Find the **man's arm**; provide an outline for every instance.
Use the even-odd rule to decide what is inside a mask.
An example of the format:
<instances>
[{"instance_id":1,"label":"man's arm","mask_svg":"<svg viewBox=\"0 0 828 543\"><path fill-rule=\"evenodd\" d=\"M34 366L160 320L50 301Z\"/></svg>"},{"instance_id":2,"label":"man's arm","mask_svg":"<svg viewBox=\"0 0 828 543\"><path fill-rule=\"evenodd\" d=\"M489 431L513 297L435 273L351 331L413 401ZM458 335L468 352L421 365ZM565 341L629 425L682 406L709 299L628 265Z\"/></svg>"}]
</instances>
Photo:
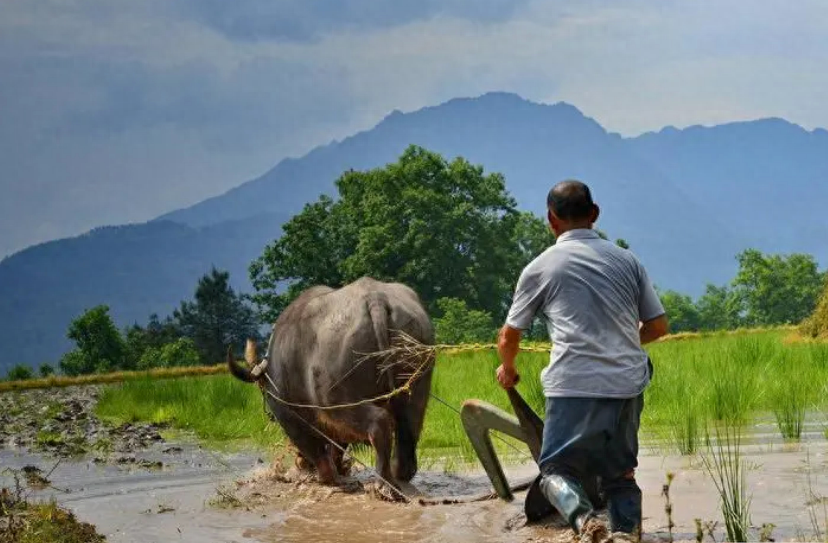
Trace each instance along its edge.
<instances>
[{"instance_id":1,"label":"man's arm","mask_svg":"<svg viewBox=\"0 0 828 543\"><path fill-rule=\"evenodd\" d=\"M667 334L669 331L669 324L666 314L663 314L655 318L647 321L640 326L640 341L642 345L652 342Z\"/></svg>"},{"instance_id":2,"label":"man's arm","mask_svg":"<svg viewBox=\"0 0 828 543\"><path fill-rule=\"evenodd\" d=\"M517 383L518 375L516 368L515 360L519 352L519 346L522 333L521 330L513 328L508 325L504 325L500 330L497 348L501 364L497 371L497 379L503 388L511 388Z\"/></svg>"},{"instance_id":3,"label":"man's arm","mask_svg":"<svg viewBox=\"0 0 828 543\"><path fill-rule=\"evenodd\" d=\"M639 263L639 285L640 291L638 305L639 303L639 316L641 323L639 328L640 340L642 345L652 342L665 335L669 332L669 324L665 309L654 287L650 281L646 271Z\"/></svg>"},{"instance_id":4,"label":"man's arm","mask_svg":"<svg viewBox=\"0 0 828 543\"><path fill-rule=\"evenodd\" d=\"M497 381L506 389L513 387L517 382L518 378L515 362L519 349L522 332L530 327L546 296L546 285L539 274L534 268L535 260L523 269L518 280L504 326L501 328L498 339L498 353L501 363L496 372Z\"/></svg>"}]
</instances>

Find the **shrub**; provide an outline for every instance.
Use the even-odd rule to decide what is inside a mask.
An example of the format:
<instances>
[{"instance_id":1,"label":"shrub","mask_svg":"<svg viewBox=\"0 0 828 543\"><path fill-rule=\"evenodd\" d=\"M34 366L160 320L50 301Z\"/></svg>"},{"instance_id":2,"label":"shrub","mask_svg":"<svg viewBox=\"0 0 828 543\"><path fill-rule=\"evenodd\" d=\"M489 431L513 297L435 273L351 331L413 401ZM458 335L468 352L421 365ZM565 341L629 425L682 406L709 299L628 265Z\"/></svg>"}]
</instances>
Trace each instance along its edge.
<instances>
[{"instance_id":1,"label":"shrub","mask_svg":"<svg viewBox=\"0 0 828 543\"><path fill-rule=\"evenodd\" d=\"M7 376L8 380L13 381L18 381L32 379L34 376L34 372L30 367L25 365L20 364L11 368L8 372Z\"/></svg>"},{"instance_id":2,"label":"shrub","mask_svg":"<svg viewBox=\"0 0 828 543\"><path fill-rule=\"evenodd\" d=\"M199 365L200 361L198 352L193 341L188 338L180 338L175 341L161 346L157 348L151 347L145 350L138 363L138 369L144 370L159 367L178 367L195 366Z\"/></svg>"},{"instance_id":3,"label":"shrub","mask_svg":"<svg viewBox=\"0 0 828 543\"><path fill-rule=\"evenodd\" d=\"M800 325L800 333L812 338L824 337L828 337L828 280L813 314Z\"/></svg>"},{"instance_id":4,"label":"shrub","mask_svg":"<svg viewBox=\"0 0 828 543\"><path fill-rule=\"evenodd\" d=\"M472 342L490 342L494 340L496 334L491 316L487 312L469 309L464 301L456 298L441 298L436 302L443 315L435 320L436 335L438 343L453 344Z\"/></svg>"}]
</instances>

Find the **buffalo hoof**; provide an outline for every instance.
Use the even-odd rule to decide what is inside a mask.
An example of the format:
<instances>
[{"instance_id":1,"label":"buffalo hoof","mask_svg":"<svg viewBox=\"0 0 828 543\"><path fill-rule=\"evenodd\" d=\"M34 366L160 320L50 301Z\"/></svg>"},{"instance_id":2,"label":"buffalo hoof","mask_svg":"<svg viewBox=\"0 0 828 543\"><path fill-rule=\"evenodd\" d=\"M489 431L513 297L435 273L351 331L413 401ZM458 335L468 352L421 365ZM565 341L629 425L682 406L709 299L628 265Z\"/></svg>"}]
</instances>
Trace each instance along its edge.
<instances>
[{"instance_id":1,"label":"buffalo hoof","mask_svg":"<svg viewBox=\"0 0 828 543\"><path fill-rule=\"evenodd\" d=\"M413 479L417 472L417 466L410 463L403 463L395 461L392 462L392 474L396 480L404 482L409 482Z\"/></svg>"},{"instance_id":2,"label":"buffalo hoof","mask_svg":"<svg viewBox=\"0 0 828 543\"><path fill-rule=\"evenodd\" d=\"M337 473L341 476L346 476L350 474L352 469L353 464L353 460L349 457L347 458L339 458L339 460L335 462L336 466Z\"/></svg>"},{"instance_id":3,"label":"buffalo hoof","mask_svg":"<svg viewBox=\"0 0 828 543\"><path fill-rule=\"evenodd\" d=\"M379 481L372 484L369 490L373 496L383 501L396 502L403 502L407 499L400 489L397 488L388 483Z\"/></svg>"},{"instance_id":4,"label":"buffalo hoof","mask_svg":"<svg viewBox=\"0 0 828 543\"><path fill-rule=\"evenodd\" d=\"M317 462L316 467L318 480L321 484L330 485L336 485L339 481L338 473L333 461L329 456L324 456Z\"/></svg>"},{"instance_id":5,"label":"buffalo hoof","mask_svg":"<svg viewBox=\"0 0 828 543\"><path fill-rule=\"evenodd\" d=\"M315 470L314 465L303 456L300 454L295 457L295 464L296 468L300 470L300 471L311 472Z\"/></svg>"}]
</instances>

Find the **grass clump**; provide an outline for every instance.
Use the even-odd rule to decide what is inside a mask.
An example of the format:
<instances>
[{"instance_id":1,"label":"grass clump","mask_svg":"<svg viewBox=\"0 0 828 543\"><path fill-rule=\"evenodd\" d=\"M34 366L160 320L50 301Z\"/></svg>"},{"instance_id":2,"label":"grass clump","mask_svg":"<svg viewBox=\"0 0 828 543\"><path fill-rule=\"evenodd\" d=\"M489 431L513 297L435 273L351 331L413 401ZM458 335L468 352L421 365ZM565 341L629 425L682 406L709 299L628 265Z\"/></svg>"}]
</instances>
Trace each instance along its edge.
<instances>
[{"instance_id":1,"label":"grass clump","mask_svg":"<svg viewBox=\"0 0 828 543\"><path fill-rule=\"evenodd\" d=\"M30 501L24 494L19 475L14 473L15 488L0 488L0 543L102 543L106 541L104 536L98 533L93 525L78 521L71 512L58 506L54 499L43 502Z\"/></svg>"},{"instance_id":2,"label":"grass clump","mask_svg":"<svg viewBox=\"0 0 828 543\"><path fill-rule=\"evenodd\" d=\"M741 454L741 429L736 418L730 418L715 426L714 436L707 430L706 437L707 453L700 456L713 481L721 500L721 510L727 534L727 541L743 542L748 541L750 526L750 510L751 498L747 495L746 464Z\"/></svg>"},{"instance_id":3,"label":"grass clump","mask_svg":"<svg viewBox=\"0 0 828 543\"><path fill-rule=\"evenodd\" d=\"M814 363L810 346L795 346L788 349L786 356L777 355L767 373L779 377L769 381L767 387L769 398L769 406L773 413L780 433L785 440L800 441L808 409L816 405L821 397L820 385L824 377L825 369L818 363Z\"/></svg>"}]
</instances>

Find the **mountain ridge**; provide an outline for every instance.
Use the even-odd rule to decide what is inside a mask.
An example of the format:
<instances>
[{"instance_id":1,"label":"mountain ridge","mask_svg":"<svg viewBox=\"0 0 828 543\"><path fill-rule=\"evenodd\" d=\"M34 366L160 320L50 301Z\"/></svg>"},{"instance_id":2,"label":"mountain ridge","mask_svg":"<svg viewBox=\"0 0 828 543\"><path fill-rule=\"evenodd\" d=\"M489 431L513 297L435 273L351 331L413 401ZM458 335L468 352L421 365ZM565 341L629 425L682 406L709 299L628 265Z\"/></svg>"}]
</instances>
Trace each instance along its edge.
<instances>
[{"instance_id":1,"label":"mountain ridge","mask_svg":"<svg viewBox=\"0 0 828 543\"><path fill-rule=\"evenodd\" d=\"M335 181L346 169L371 169L395 161L408 145L415 144L440 153L448 160L460 156L490 172L501 172L520 208L543 215L548 187L564 178L577 177L591 185L602 212L597 226L614 238L626 238L659 286L697 295L708 281L719 285L731 279L736 270L735 254L751 246L770 252L810 252L822 262L828 261L828 226L823 226L819 201L828 201L828 157L828 132L822 129L807 130L787 121L739 121L711 127L665 128L630 138L610 132L571 103L538 104L511 93L488 93L478 97L457 98L408 113L392 111L371 128L315 148L303 156L284 159L258 177L202 202L166 213L144 223L99 227L79 236L43 242L0 260L0 339L8 350L0 362L0 372L16 363L53 362L69 347L64 334L71 320L88 307L108 302L119 326L146 321L152 311L163 316L182 300L191 297L197 279L213 265L229 270L235 288L250 291L247 267L279 233L282 224L323 193L335 196ZM790 221L770 220L771 212L788 214ZM793 184L780 188L779 180Z\"/></svg>"}]
</instances>

